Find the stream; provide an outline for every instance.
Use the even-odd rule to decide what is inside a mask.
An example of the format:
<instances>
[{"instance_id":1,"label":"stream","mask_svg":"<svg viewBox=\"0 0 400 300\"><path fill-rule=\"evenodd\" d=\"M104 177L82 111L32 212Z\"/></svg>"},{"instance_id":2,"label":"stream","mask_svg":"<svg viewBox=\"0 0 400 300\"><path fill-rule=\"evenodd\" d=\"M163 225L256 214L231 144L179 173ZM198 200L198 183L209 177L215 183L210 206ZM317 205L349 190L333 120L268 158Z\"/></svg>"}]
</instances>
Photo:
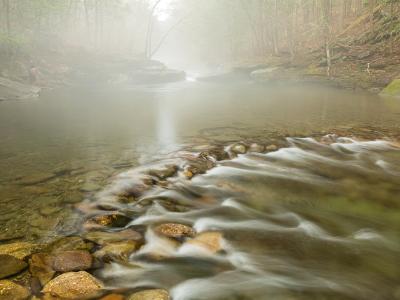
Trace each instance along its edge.
<instances>
[{"instance_id":1,"label":"stream","mask_svg":"<svg viewBox=\"0 0 400 300\"><path fill-rule=\"evenodd\" d=\"M0 244L17 241L48 243L60 237L87 234L86 220L102 211L116 211L130 219L122 225L106 229L111 232L129 228L141 233L145 244L124 262L111 260L91 273L104 282L106 289L124 294L143 288L162 288L168 290L173 300L327 299L382 300L400 299L400 122L400 101L331 87L285 83L269 85L244 82L228 84L184 82L165 85L110 87L70 87L44 92L37 101L0 102ZM186 225L205 238L193 242L187 236L173 239L160 236L154 228L165 223ZM207 170L185 177L185 163L200 153L207 153ZM142 174L151 175L154 188L133 197L131 192ZM171 176L155 175L151 170L170 165L176 167ZM215 145L227 155L221 158L208 155Z\"/></svg>"}]
</instances>

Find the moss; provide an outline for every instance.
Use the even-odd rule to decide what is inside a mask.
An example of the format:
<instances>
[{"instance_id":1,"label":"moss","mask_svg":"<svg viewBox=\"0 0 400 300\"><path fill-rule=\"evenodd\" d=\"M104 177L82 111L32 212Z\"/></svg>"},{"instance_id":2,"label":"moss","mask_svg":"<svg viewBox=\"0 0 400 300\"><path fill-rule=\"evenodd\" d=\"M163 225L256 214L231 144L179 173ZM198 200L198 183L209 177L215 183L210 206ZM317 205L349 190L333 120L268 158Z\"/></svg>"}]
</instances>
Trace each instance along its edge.
<instances>
[{"instance_id":1,"label":"moss","mask_svg":"<svg viewBox=\"0 0 400 300\"><path fill-rule=\"evenodd\" d=\"M381 92L381 94L386 95L400 97L400 79L395 79Z\"/></svg>"}]
</instances>

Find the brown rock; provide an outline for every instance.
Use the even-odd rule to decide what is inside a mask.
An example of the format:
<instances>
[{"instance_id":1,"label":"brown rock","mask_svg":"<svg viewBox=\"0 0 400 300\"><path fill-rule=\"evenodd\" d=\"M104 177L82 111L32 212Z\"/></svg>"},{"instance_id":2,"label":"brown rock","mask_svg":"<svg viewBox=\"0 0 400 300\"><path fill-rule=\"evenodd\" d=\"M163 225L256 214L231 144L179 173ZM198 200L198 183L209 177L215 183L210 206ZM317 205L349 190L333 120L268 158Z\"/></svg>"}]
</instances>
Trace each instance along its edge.
<instances>
[{"instance_id":1,"label":"brown rock","mask_svg":"<svg viewBox=\"0 0 400 300\"><path fill-rule=\"evenodd\" d=\"M0 257L0 279L6 278L6 277L17 274L23 270L27 267L27 264L23 261L13 256L5 254L1 254Z\"/></svg>"},{"instance_id":2,"label":"brown rock","mask_svg":"<svg viewBox=\"0 0 400 300\"><path fill-rule=\"evenodd\" d=\"M37 278L40 282L42 286L44 285L52 279L55 273L53 269L54 257L48 254L44 253L36 253L38 254L33 254L29 261L29 270L33 277Z\"/></svg>"},{"instance_id":3,"label":"brown rock","mask_svg":"<svg viewBox=\"0 0 400 300\"><path fill-rule=\"evenodd\" d=\"M72 251L67 251L59 254L55 257L53 267L55 271L62 272L81 271L86 270L91 268L93 262L93 258L91 254L87 251L79 250L74 250Z\"/></svg>"},{"instance_id":4,"label":"brown rock","mask_svg":"<svg viewBox=\"0 0 400 300\"><path fill-rule=\"evenodd\" d=\"M81 300L82 299L88 299L96 296L100 293L103 288L103 284L91 275L83 270L79 272L71 272L65 273L55 278L46 284L42 290L43 293L51 296L60 298Z\"/></svg>"},{"instance_id":5,"label":"brown rock","mask_svg":"<svg viewBox=\"0 0 400 300\"><path fill-rule=\"evenodd\" d=\"M125 298L125 296L118 294L113 294L115 293L111 294L105 296L99 299L102 300L124 300Z\"/></svg>"},{"instance_id":6,"label":"brown rock","mask_svg":"<svg viewBox=\"0 0 400 300\"><path fill-rule=\"evenodd\" d=\"M128 241L124 242L119 242L105 245L105 246L96 252L95 252L94 256L106 262L113 261L128 261L129 255L136 251L138 249L139 249L141 244L135 241Z\"/></svg>"},{"instance_id":7,"label":"brown rock","mask_svg":"<svg viewBox=\"0 0 400 300\"><path fill-rule=\"evenodd\" d=\"M113 243L118 242L130 240L137 241L141 241L143 238L141 234L131 229L128 229L124 230L115 232L93 231L89 232L85 234L85 238L96 243L101 245L109 243Z\"/></svg>"},{"instance_id":8,"label":"brown rock","mask_svg":"<svg viewBox=\"0 0 400 300\"><path fill-rule=\"evenodd\" d=\"M222 234L219 232L203 232L198 235L193 239L188 241L187 243L190 244L198 246L208 250L214 253L218 252L218 251L222 250Z\"/></svg>"},{"instance_id":9,"label":"brown rock","mask_svg":"<svg viewBox=\"0 0 400 300\"><path fill-rule=\"evenodd\" d=\"M131 219L121 214L117 213L109 213L111 214L99 215L95 216L86 221L87 222L83 226L89 229L91 228L102 227L123 227L128 224L131 220Z\"/></svg>"},{"instance_id":10,"label":"brown rock","mask_svg":"<svg viewBox=\"0 0 400 300\"><path fill-rule=\"evenodd\" d=\"M0 300L24 300L28 298L30 294L28 289L11 281L7 280L0 280Z\"/></svg>"},{"instance_id":11,"label":"brown rock","mask_svg":"<svg viewBox=\"0 0 400 300\"><path fill-rule=\"evenodd\" d=\"M195 235L195 231L190 227L182 224L172 223L165 223L167 224L162 224L158 226L155 228L155 232L161 235L168 237L175 238L192 237Z\"/></svg>"},{"instance_id":12,"label":"brown rock","mask_svg":"<svg viewBox=\"0 0 400 300\"><path fill-rule=\"evenodd\" d=\"M170 298L168 291L161 289L154 289L150 290L146 290L135 293L131 295L128 299L131 300L169 300Z\"/></svg>"}]
</instances>

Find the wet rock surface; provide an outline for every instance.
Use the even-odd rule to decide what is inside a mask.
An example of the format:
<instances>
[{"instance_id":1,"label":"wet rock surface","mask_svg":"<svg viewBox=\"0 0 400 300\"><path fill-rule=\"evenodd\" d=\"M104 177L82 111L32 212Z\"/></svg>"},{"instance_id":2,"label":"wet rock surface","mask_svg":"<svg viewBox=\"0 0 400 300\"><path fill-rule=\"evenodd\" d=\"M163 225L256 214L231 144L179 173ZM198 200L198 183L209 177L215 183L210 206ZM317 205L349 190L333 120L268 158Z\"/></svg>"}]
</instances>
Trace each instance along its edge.
<instances>
[{"instance_id":1,"label":"wet rock surface","mask_svg":"<svg viewBox=\"0 0 400 300\"><path fill-rule=\"evenodd\" d=\"M94 253L94 256L99 259L106 262L115 261L128 261L129 256L133 253L140 248L141 244L140 242L130 240L132 241L119 242L115 242L111 244L106 245L99 250Z\"/></svg>"},{"instance_id":2,"label":"wet rock surface","mask_svg":"<svg viewBox=\"0 0 400 300\"><path fill-rule=\"evenodd\" d=\"M0 279L2 279L18 273L27 268L27 264L23 261L10 255L5 254L1 254L0 257Z\"/></svg>"},{"instance_id":3,"label":"wet rock surface","mask_svg":"<svg viewBox=\"0 0 400 300\"><path fill-rule=\"evenodd\" d=\"M182 224L172 223L167 223L159 225L155 228L156 233L160 234L160 235L172 238L177 238L192 237L195 235L195 231L190 227Z\"/></svg>"},{"instance_id":4,"label":"wet rock surface","mask_svg":"<svg viewBox=\"0 0 400 300\"><path fill-rule=\"evenodd\" d=\"M138 292L131 295L128 299L129 300L170 300L169 294L166 290L160 289L156 289L152 290L147 290Z\"/></svg>"},{"instance_id":5,"label":"wet rock surface","mask_svg":"<svg viewBox=\"0 0 400 300\"><path fill-rule=\"evenodd\" d=\"M48 294L50 296L68 299L87 299L92 298L99 294L103 288L103 284L91 275L83 270L79 272L70 272L62 274L52 280L45 285L42 291L44 294Z\"/></svg>"},{"instance_id":6,"label":"wet rock surface","mask_svg":"<svg viewBox=\"0 0 400 300\"><path fill-rule=\"evenodd\" d=\"M138 232L134 230L130 229L129 229L118 231L112 232L96 231L92 231L85 234L85 238L96 243L101 245L111 243L119 242L129 240L140 242L143 238L141 234Z\"/></svg>"},{"instance_id":7,"label":"wet rock surface","mask_svg":"<svg viewBox=\"0 0 400 300\"><path fill-rule=\"evenodd\" d=\"M52 255L45 253L39 253L32 255L32 256L29 261L29 270L33 277L38 279L41 285L43 286L47 283L52 279L56 272L53 268L54 261L54 257Z\"/></svg>"},{"instance_id":8,"label":"wet rock surface","mask_svg":"<svg viewBox=\"0 0 400 300\"><path fill-rule=\"evenodd\" d=\"M199 234L194 238L188 241L187 244L188 245L196 246L211 252L214 253L218 252L218 251L222 250L222 234L219 232L204 232Z\"/></svg>"},{"instance_id":9,"label":"wet rock surface","mask_svg":"<svg viewBox=\"0 0 400 300\"><path fill-rule=\"evenodd\" d=\"M62 272L81 271L86 270L91 268L93 261L92 255L88 251L78 250L68 251L56 255L53 263L53 267L55 271Z\"/></svg>"},{"instance_id":10,"label":"wet rock surface","mask_svg":"<svg viewBox=\"0 0 400 300\"><path fill-rule=\"evenodd\" d=\"M30 295L30 293L28 289L11 281L7 280L0 280L0 300L23 300L27 299Z\"/></svg>"}]
</instances>

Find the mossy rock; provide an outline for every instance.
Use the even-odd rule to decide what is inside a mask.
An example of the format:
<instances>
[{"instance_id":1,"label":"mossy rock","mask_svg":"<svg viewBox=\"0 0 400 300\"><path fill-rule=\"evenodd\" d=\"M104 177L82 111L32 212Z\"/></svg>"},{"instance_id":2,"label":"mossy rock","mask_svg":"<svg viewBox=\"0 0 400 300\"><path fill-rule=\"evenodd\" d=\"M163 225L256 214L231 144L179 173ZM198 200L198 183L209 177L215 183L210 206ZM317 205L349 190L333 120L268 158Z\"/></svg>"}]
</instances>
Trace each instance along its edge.
<instances>
[{"instance_id":1,"label":"mossy rock","mask_svg":"<svg viewBox=\"0 0 400 300\"><path fill-rule=\"evenodd\" d=\"M394 79L381 93L381 95L386 96L400 97L400 79Z\"/></svg>"}]
</instances>

